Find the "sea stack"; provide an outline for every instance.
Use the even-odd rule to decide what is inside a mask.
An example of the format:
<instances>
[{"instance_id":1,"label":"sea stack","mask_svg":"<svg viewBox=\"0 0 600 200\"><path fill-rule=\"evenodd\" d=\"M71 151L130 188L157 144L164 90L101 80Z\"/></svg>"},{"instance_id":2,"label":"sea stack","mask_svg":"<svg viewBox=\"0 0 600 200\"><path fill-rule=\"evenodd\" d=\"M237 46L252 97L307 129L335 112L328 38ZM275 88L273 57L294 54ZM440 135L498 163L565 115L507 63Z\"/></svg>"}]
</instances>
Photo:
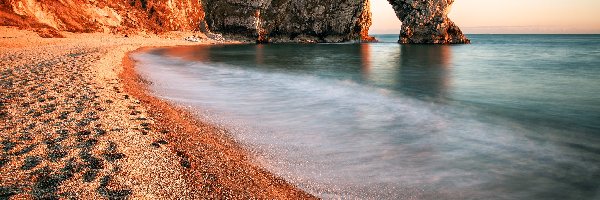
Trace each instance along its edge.
<instances>
[{"instance_id":1,"label":"sea stack","mask_svg":"<svg viewBox=\"0 0 600 200\"><path fill-rule=\"evenodd\" d=\"M388 0L393 7L397 16L402 21L402 26L398 42L408 44L466 44L470 43L470 40L466 38L458 26L453 23L447 16L448 13L454 0Z\"/></svg>"}]
</instances>

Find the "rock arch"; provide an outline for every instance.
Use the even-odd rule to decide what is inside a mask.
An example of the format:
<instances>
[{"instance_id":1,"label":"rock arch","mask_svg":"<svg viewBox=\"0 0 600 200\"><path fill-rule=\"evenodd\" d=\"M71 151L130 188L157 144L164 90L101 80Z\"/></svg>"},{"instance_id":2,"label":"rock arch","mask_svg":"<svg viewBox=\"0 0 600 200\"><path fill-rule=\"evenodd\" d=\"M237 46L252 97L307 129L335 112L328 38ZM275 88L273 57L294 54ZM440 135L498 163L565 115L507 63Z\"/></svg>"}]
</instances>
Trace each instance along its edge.
<instances>
[{"instance_id":1,"label":"rock arch","mask_svg":"<svg viewBox=\"0 0 600 200\"><path fill-rule=\"evenodd\" d=\"M245 40L254 40L274 42L339 42L355 40L369 40L368 31L371 24L371 13L368 0L202 0L206 16L206 23L212 31L219 32L230 38ZM447 16L450 6L454 0L388 0L396 12L398 17L403 23L401 30L399 43L422 43L443 44L470 43L461 31Z\"/></svg>"},{"instance_id":2,"label":"rock arch","mask_svg":"<svg viewBox=\"0 0 600 200\"><path fill-rule=\"evenodd\" d=\"M175 30L185 31L190 30L211 31L222 33L229 38L261 42L339 42L357 40L369 41L368 31L371 24L370 0L168 0L102 0L81 2L79 0L43 1L13 0L0 1L0 16L0 25L19 26L25 28L38 28L79 32L123 32L150 31L158 33ZM403 23L400 34L399 43L429 43L444 44L469 42L458 28L447 16L450 6L455 0L388 0Z\"/></svg>"}]
</instances>

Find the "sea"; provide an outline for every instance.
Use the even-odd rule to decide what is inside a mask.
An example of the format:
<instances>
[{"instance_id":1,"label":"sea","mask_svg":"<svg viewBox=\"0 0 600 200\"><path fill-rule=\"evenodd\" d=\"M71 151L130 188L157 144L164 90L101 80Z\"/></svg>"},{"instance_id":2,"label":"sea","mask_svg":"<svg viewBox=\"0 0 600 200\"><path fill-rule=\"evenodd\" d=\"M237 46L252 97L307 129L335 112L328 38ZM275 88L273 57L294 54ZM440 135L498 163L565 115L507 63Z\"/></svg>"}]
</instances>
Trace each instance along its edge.
<instances>
[{"instance_id":1,"label":"sea","mask_svg":"<svg viewBox=\"0 0 600 200\"><path fill-rule=\"evenodd\" d=\"M133 55L139 73L151 83L150 90L157 97L187 108L201 119L223 128L251 154L254 162L298 187L318 197L328 199L600 199L600 35L467 35L473 44L463 45L405 45L397 43L398 35L375 35L379 43L301 44L255 44L207 45L161 48Z\"/></svg>"}]
</instances>

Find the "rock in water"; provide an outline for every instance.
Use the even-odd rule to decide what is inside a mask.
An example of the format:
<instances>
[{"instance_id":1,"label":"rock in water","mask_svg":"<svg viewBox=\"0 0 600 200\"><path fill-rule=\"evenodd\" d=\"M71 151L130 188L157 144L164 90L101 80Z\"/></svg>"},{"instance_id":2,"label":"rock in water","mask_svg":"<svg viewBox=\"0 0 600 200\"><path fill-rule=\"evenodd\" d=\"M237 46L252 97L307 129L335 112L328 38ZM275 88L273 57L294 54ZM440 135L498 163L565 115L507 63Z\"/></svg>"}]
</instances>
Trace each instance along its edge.
<instances>
[{"instance_id":1,"label":"rock in water","mask_svg":"<svg viewBox=\"0 0 600 200\"><path fill-rule=\"evenodd\" d=\"M457 26L449 19L447 15L454 0L388 0L395 10L397 17L401 20L402 24L400 35L399 43L416 43L421 44L425 43L432 44L460 44L471 43L464 35L458 26Z\"/></svg>"}]
</instances>

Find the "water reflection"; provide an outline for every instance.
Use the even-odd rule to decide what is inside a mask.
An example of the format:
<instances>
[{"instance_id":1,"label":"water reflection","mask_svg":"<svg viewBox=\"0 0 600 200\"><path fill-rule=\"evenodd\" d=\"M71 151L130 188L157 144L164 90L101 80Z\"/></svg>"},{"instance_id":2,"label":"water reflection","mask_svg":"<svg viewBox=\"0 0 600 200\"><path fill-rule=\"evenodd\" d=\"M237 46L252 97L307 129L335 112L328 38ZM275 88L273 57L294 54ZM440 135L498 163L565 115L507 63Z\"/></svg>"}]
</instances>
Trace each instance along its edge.
<instances>
[{"instance_id":1,"label":"water reflection","mask_svg":"<svg viewBox=\"0 0 600 200\"><path fill-rule=\"evenodd\" d=\"M451 47L446 45L442 46L426 45L400 45L401 55L398 61L399 70L397 74L398 82L394 89L422 98L431 98L436 101L443 101L448 98L449 90L451 85L452 53Z\"/></svg>"},{"instance_id":2,"label":"water reflection","mask_svg":"<svg viewBox=\"0 0 600 200\"><path fill-rule=\"evenodd\" d=\"M388 48L377 48L377 44L361 44L360 47L362 77L365 81L377 86L381 86L410 95L437 101L443 101L448 97L451 84L451 70L452 50L450 46L416 45L401 45L397 48L392 49Z\"/></svg>"},{"instance_id":3,"label":"water reflection","mask_svg":"<svg viewBox=\"0 0 600 200\"><path fill-rule=\"evenodd\" d=\"M362 63L361 64L362 68L361 71L363 79L367 82L373 85L387 88L396 84L397 80L396 75L398 71L397 64L398 57L400 56L400 49L392 48L381 48L377 47L381 44L362 44L360 47L361 59Z\"/></svg>"},{"instance_id":4,"label":"water reflection","mask_svg":"<svg viewBox=\"0 0 600 200\"><path fill-rule=\"evenodd\" d=\"M189 61L210 61L210 49L214 46L206 45L199 45L195 46L182 46L174 48L159 48L155 49L150 52L151 54L160 55L167 55L167 56L180 58Z\"/></svg>"},{"instance_id":5,"label":"water reflection","mask_svg":"<svg viewBox=\"0 0 600 200\"><path fill-rule=\"evenodd\" d=\"M176 57L189 61L197 61L229 64L235 66L255 67L270 70L284 69L302 73L317 74L325 76L334 76L346 80L352 80L382 88L386 91L395 91L407 95L438 102L442 102L447 99L451 88L452 46L416 45L400 45L396 48L378 48L382 44L372 43L370 44L342 45L297 45L281 44L259 45L221 45L209 46L205 45L160 49L154 51L154 53ZM254 63L247 63L247 60L254 60Z\"/></svg>"},{"instance_id":6,"label":"water reflection","mask_svg":"<svg viewBox=\"0 0 600 200\"><path fill-rule=\"evenodd\" d=\"M371 76L372 66L371 55L370 44L360 44L361 65L361 72L363 79L368 79L366 80L373 79L369 76Z\"/></svg>"},{"instance_id":7,"label":"water reflection","mask_svg":"<svg viewBox=\"0 0 600 200\"><path fill-rule=\"evenodd\" d=\"M264 45L262 44L258 44L255 46L256 54L256 64L260 65L264 64Z\"/></svg>"}]
</instances>

